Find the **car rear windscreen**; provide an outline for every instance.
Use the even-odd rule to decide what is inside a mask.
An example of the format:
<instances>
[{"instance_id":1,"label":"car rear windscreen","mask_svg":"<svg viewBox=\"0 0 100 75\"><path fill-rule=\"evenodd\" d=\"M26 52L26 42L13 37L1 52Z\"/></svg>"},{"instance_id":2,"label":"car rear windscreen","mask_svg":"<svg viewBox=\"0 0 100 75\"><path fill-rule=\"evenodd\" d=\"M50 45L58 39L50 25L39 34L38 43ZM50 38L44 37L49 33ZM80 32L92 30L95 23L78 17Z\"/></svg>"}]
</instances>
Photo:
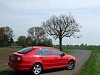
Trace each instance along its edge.
<instances>
[{"instance_id":1,"label":"car rear windscreen","mask_svg":"<svg viewBox=\"0 0 100 75\"><path fill-rule=\"evenodd\" d=\"M29 48L24 48L18 51L18 53L25 54L35 49L31 47L27 47Z\"/></svg>"}]
</instances>

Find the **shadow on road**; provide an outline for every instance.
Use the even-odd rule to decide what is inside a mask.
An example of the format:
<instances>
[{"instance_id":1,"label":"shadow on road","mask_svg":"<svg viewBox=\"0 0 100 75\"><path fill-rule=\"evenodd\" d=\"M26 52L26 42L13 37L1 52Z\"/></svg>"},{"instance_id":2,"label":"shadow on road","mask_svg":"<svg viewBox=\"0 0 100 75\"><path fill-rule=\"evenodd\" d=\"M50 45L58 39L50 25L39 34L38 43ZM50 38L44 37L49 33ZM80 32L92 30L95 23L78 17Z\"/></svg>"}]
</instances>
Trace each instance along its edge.
<instances>
[{"instance_id":1,"label":"shadow on road","mask_svg":"<svg viewBox=\"0 0 100 75\"><path fill-rule=\"evenodd\" d=\"M30 73L24 72L20 72L13 70L9 71L1 73L0 74L1 75L30 75Z\"/></svg>"},{"instance_id":2,"label":"shadow on road","mask_svg":"<svg viewBox=\"0 0 100 75\"><path fill-rule=\"evenodd\" d=\"M27 72L20 72L13 70L9 71L1 73L0 74L1 75L33 75L31 73ZM43 71L40 75L43 75L41 74L46 75L47 75L47 73L57 72L65 70L68 70L66 68L62 68L60 69L55 69Z\"/></svg>"}]
</instances>

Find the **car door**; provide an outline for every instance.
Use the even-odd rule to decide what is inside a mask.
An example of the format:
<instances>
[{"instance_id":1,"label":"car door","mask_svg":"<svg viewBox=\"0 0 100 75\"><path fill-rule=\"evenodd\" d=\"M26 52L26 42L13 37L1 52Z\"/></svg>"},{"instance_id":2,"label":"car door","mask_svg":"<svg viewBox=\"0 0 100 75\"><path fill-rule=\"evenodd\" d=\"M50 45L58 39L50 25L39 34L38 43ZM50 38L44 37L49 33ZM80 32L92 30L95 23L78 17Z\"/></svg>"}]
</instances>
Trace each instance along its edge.
<instances>
[{"instance_id":1,"label":"car door","mask_svg":"<svg viewBox=\"0 0 100 75\"><path fill-rule=\"evenodd\" d=\"M42 64L46 67L44 68L49 68L54 66L54 57L52 57L52 55L50 51L50 49L44 48L40 50L41 52L41 56L40 54L39 58L42 62Z\"/></svg>"},{"instance_id":2,"label":"car door","mask_svg":"<svg viewBox=\"0 0 100 75\"><path fill-rule=\"evenodd\" d=\"M54 49L52 49L53 55L54 53L55 61L55 66L63 66L67 64L67 60L66 56L61 56L62 52L58 50Z\"/></svg>"}]
</instances>

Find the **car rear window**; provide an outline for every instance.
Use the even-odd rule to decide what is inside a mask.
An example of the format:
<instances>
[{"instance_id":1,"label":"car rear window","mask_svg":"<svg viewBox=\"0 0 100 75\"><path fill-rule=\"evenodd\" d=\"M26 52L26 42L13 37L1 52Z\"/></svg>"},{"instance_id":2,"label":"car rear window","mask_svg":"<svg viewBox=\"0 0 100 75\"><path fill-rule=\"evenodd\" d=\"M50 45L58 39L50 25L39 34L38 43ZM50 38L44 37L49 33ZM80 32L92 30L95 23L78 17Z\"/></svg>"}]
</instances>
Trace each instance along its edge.
<instances>
[{"instance_id":1,"label":"car rear window","mask_svg":"<svg viewBox=\"0 0 100 75\"><path fill-rule=\"evenodd\" d=\"M24 48L18 51L18 53L25 54L35 49L31 47L27 47L29 48Z\"/></svg>"}]
</instances>

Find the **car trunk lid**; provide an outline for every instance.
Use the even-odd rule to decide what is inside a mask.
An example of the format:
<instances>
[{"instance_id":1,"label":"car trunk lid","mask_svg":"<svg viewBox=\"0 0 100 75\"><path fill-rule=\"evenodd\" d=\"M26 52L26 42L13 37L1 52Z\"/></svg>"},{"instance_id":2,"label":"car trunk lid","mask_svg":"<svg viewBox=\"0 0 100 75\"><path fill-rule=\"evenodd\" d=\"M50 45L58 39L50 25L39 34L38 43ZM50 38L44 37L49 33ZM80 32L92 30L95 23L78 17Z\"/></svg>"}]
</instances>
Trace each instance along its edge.
<instances>
[{"instance_id":1,"label":"car trunk lid","mask_svg":"<svg viewBox=\"0 0 100 75\"><path fill-rule=\"evenodd\" d=\"M20 54L16 52L14 53L10 53L9 57L9 61L16 63L21 63L22 59L22 55L24 54Z\"/></svg>"}]
</instances>

